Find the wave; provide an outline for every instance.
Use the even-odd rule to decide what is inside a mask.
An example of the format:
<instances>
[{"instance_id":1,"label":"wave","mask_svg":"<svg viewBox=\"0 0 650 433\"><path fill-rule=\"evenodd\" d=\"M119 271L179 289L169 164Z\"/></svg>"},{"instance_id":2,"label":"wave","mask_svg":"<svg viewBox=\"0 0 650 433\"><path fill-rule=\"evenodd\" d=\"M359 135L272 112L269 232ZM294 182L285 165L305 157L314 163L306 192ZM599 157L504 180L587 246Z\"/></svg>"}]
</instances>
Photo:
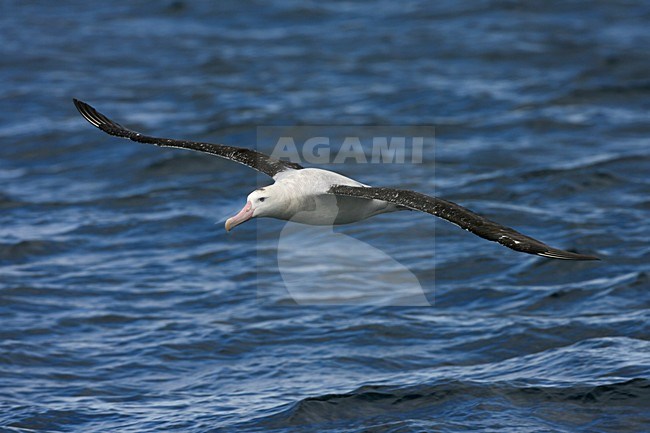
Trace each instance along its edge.
<instances>
[{"instance_id":1,"label":"wave","mask_svg":"<svg viewBox=\"0 0 650 433\"><path fill-rule=\"evenodd\" d=\"M387 427L392 424L406 422L411 426L419 423L435 430L436 423L449 418L468 426L480 418L488 426L491 419L501 422L509 416L521 421L524 414L533 425L560 428L575 424L584 418L591 418L595 432L604 420L594 419L594 414L606 409L609 414L636 412L641 414L650 398L650 371L647 364L648 342L622 337L586 339L566 347L549 349L536 354L517 357L494 363L436 368L425 372L409 373L386 380L385 384L362 386L351 392L326 394L304 398L274 414L258 420L256 426L268 429L309 426L320 431L337 430L344 424L348 431L356 431L349 427L372 425ZM648 422L639 415L638 423Z\"/></svg>"},{"instance_id":2,"label":"wave","mask_svg":"<svg viewBox=\"0 0 650 433\"><path fill-rule=\"evenodd\" d=\"M630 380L595 386L519 386L514 383L487 383L452 380L429 385L410 387L388 386L365 386L349 393L341 394L331 394L303 399L268 421L269 427L318 423L365 418L382 417L392 414L403 419L408 412L412 413L425 409L432 412L437 408L446 411L445 407L463 403L469 400L484 401L492 399L501 400L508 400L515 405L535 405L552 402L596 406L644 407L650 396L650 380L643 378L635 378Z\"/></svg>"}]
</instances>

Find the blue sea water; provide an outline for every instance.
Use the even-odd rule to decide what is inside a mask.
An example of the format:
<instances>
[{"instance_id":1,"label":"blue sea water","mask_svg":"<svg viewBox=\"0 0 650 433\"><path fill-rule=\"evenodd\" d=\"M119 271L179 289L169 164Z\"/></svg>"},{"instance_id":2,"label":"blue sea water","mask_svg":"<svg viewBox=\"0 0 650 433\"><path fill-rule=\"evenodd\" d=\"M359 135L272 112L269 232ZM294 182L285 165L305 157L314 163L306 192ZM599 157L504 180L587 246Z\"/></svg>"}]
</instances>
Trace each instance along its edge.
<instances>
[{"instance_id":1,"label":"blue sea water","mask_svg":"<svg viewBox=\"0 0 650 433\"><path fill-rule=\"evenodd\" d=\"M462 432L641 432L650 430L650 137L650 5L646 2L567 1L379 2L242 1L28 2L6 0L0 10L0 432ZM367 184L410 188L447 198L555 246L600 255L602 262L558 262L513 252L423 214L394 213L325 232L289 231L282 221L248 222L227 235L221 226L262 179L243 166L204 155L137 144L104 135L82 119L71 104L73 96L87 101L124 125L156 135L225 143L270 152L273 144L256 142L258 125L429 125L435 127L435 148L427 147L422 164L339 164L332 167ZM387 262L361 265L349 256L363 246L418 281L421 292L403 302L403 280L375 279ZM337 303L339 291L381 292L381 297ZM302 275L288 275L292 262L307 258ZM322 278L338 276L336 287Z\"/></svg>"}]
</instances>

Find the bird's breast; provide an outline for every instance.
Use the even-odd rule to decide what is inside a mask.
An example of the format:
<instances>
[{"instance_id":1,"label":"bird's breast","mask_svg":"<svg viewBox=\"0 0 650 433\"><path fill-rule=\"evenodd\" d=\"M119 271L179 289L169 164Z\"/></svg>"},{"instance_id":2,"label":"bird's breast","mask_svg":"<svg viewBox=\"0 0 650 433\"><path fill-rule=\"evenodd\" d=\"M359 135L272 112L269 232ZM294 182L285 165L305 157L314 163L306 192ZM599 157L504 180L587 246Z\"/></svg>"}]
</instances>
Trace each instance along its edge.
<instances>
[{"instance_id":1,"label":"bird's breast","mask_svg":"<svg viewBox=\"0 0 650 433\"><path fill-rule=\"evenodd\" d=\"M351 197L337 196L330 194L307 196L302 198L303 203L295 208L288 220L300 223L314 225L336 225L347 224L359 221L381 213L390 212L397 210L395 205L388 203L376 200L363 199Z\"/></svg>"}]
</instances>

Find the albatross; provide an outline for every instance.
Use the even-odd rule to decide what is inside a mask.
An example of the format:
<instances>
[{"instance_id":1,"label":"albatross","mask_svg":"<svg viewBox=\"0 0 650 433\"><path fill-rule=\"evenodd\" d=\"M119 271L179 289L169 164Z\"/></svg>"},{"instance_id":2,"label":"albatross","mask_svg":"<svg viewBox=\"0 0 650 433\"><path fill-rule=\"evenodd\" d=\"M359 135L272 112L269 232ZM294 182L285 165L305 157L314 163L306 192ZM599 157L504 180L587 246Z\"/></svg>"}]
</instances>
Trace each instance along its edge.
<instances>
[{"instance_id":1,"label":"albatross","mask_svg":"<svg viewBox=\"0 0 650 433\"><path fill-rule=\"evenodd\" d=\"M354 223L379 214L408 210L423 212L446 220L484 239L495 242L516 251L554 259L575 260L600 260L595 256L576 253L551 247L542 242L479 215L468 209L450 201L409 190L394 188L369 186L332 171L316 168L305 168L297 163L278 160L255 150L226 145L149 136L126 128L113 121L88 104L77 99L73 99L74 104L81 115L94 126L110 135L156 146L186 149L206 153L237 162L270 176L274 180L273 184L257 189L248 195L246 203L240 212L225 221L226 232L253 218L267 217L313 225L334 225Z\"/></svg>"}]
</instances>

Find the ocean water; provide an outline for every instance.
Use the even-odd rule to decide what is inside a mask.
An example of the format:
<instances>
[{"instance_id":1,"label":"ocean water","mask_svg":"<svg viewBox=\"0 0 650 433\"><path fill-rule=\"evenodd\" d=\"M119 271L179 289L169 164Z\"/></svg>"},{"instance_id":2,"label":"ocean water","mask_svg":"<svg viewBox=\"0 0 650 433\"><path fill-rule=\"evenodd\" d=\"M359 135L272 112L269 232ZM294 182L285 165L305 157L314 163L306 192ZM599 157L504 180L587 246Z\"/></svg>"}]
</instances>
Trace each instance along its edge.
<instances>
[{"instance_id":1,"label":"ocean water","mask_svg":"<svg viewBox=\"0 0 650 433\"><path fill-rule=\"evenodd\" d=\"M0 9L0 432L496 432L641 432L650 430L650 93L650 4L642 2L379 1L369 5L350 2L252 1L22 2L7 0ZM124 125L155 135L209 141L273 151L273 143L257 141L258 126L317 125L336 132L336 125L434 126L436 144L425 148L421 164L323 164L370 185L410 188L452 200L555 246L601 256L601 262L562 262L516 253L423 214L399 213L379 216L354 225L316 231L271 220L252 221L226 234L222 223L243 205L247 193L268 181L247 168L206 155L147 146L107 136L82 120L71 103L73 96L87 101Z\"/></svg>"}]
</instances>

